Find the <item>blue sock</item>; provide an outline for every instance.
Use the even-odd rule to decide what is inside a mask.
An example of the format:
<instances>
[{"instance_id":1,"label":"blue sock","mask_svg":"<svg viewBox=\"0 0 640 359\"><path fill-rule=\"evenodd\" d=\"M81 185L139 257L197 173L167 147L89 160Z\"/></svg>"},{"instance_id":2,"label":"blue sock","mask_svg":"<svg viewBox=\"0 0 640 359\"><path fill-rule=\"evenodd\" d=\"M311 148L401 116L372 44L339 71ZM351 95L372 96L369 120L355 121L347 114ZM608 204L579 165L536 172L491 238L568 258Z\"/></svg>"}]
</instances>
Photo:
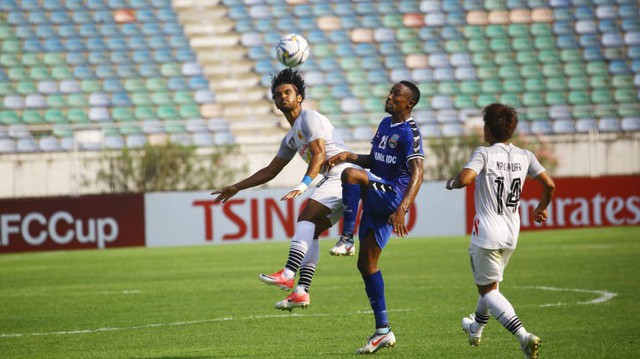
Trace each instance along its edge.
<instances>
[{"instance_id":1,"label":"blue sock","mask_svg":"<svg viewBox=\"0 0 640 359\"><path fill-rule=\"evenodd\" d=\"M361 198L361 190L360 185L356 184L348 184L342 183L343 220L344 219L342 235L348 235L352 236L354 232L359 202Z\"/></svg>"},{"instance_id":2,"label":"blue sock","mask_svg":"<svg viewBox=\"0 0 640 359\"><path fill-rule=\"evenodd\" d=\"M384 281L380 270L370 276L362 276L365 283L365 289L375 316L376 328L385 328L389 326L388 316L387 315L384 291Z\"/></svg>"}]
</instances>

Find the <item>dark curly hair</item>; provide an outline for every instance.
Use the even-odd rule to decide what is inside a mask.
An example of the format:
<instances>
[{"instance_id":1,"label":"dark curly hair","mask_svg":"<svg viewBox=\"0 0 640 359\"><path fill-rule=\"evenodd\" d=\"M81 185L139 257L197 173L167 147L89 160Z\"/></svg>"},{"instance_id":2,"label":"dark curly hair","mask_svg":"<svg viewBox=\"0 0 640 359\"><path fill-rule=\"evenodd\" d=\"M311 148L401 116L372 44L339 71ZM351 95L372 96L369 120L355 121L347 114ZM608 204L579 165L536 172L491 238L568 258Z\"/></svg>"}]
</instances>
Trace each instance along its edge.
<instances>
[{"instance_id":1,"label":"dark curly hair","mask_svg":"<svg viewBox=\"0 0 640 359\"><path fill-rule=\"evenodd\" d=\"M412 82L405 80L399 82L409 89L412 96L412 99L411 99L414 103L414 107L419 102L420 98L420 91L418 87Z\"/></svg>"},{"instance_id":2,"label":"dark curly hair","mask_svg":"<svg viewBox=\"0 0 640 359\"><path fill-rule=\"evenodd\" d=\"M512 136L518 125L518 114L516 110L509 106L498 103L493 103L483 108L483 121L496 141L503 142L509 140Z\"/></svg>"},{"instance_id":3,"label":"dark curly hair","mask_svg":"<svg viewBox=\"0 0 640 359\"><path fill-rule=\"evenodd\" d=\"M271 93L273 94L277 87L283 84L291 84L296 87L298 94L300 94L303 100L305 99L305 94L306 92L304 79L302 77L298 72L290 68L286 68L278 73L275 77L272 78L271 85Z\"/></svg>"}]
</instances>

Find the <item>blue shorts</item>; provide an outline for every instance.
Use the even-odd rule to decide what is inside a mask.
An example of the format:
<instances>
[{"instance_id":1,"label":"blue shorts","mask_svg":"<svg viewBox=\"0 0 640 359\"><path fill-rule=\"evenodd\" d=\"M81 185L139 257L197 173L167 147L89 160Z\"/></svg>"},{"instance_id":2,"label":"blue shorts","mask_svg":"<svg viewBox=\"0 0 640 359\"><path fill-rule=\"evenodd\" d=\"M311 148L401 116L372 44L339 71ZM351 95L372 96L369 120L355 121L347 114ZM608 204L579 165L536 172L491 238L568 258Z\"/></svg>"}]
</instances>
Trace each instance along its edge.
<instances>
[{"instance_id":1,"label":"blue shorts","mask_svg":"<svg viewBox=\"0 0 640 359\"><path fill-rule=\"evenodd\" d=\"M390 182L376 176L367 171L370 183L363 201L363 211L359 228L359 237L361 241L368 233L370 230L374 231L375 239L382 250L386 245L391 235L393 229L392 225L388 223L389 216L396 211L402 200L404 192L402 189L395 186Z\"/></svg>"}]
</instances>

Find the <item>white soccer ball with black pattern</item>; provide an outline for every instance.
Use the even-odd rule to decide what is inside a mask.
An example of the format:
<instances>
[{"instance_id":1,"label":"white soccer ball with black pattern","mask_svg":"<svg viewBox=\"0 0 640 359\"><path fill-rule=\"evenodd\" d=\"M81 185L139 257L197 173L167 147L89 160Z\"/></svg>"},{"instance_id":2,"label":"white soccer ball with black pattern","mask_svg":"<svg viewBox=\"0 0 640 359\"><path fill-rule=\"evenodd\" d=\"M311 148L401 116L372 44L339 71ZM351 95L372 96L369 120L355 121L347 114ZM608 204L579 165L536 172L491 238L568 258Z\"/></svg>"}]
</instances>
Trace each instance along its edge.
<instances>
[{"instance_id":1,"label":"white soccer ball with black pattern","mask_svg":"<svg viewBox=\"0 0 640 359\"><path fill-rule=\"evenodd\" d=\"M284 36L280 39L276 47L278 60L285 66L290 67L295 67L300 65L308 59L310 50L306 39L301 35L292 33Z\"/></svg>"}]
</instances>

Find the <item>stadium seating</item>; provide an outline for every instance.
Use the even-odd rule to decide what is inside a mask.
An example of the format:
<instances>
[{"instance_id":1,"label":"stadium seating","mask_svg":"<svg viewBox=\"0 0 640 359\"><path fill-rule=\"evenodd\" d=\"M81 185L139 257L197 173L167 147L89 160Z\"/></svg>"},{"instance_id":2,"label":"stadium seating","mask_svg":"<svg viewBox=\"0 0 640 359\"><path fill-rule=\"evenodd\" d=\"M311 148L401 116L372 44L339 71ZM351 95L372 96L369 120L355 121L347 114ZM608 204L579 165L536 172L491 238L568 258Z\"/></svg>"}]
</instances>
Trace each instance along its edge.
<instances>
[{"instance_id":1,"label":"stadium seating","mask_svg":"<svg viewBox=\"0 0 640 359\"><path fill-rule=\"evenodd\" d=\"M269 99L270 76L283 68L274 58L273 45L283 33L299 32L310 41L312 57L299 68L308 83L308 104L329 115L347 138L363 141L382 115L382 104L391 84L404 78L416 82L424 95L416 110L428 116L420 125L426 136L456 136L465 133L467 118L477 116L481 107L498 100L520 109L522 133L550 134L638 131L640 114L640 25L637 0L602 1L470 0L336 1L276 1L220 0L211 1L111 0L66 1L58 0L0 0L0 104L0 152L60 151L73 149L74 130L111 124L116 132L104 131L103 142L83 149L134 147L149 142L148 136L165 135L183 143L207 146L235 142L234 131L241 127L223 123L264 117L264 131L271 131L278 116Z\"/></svg>"}]
</instances>

